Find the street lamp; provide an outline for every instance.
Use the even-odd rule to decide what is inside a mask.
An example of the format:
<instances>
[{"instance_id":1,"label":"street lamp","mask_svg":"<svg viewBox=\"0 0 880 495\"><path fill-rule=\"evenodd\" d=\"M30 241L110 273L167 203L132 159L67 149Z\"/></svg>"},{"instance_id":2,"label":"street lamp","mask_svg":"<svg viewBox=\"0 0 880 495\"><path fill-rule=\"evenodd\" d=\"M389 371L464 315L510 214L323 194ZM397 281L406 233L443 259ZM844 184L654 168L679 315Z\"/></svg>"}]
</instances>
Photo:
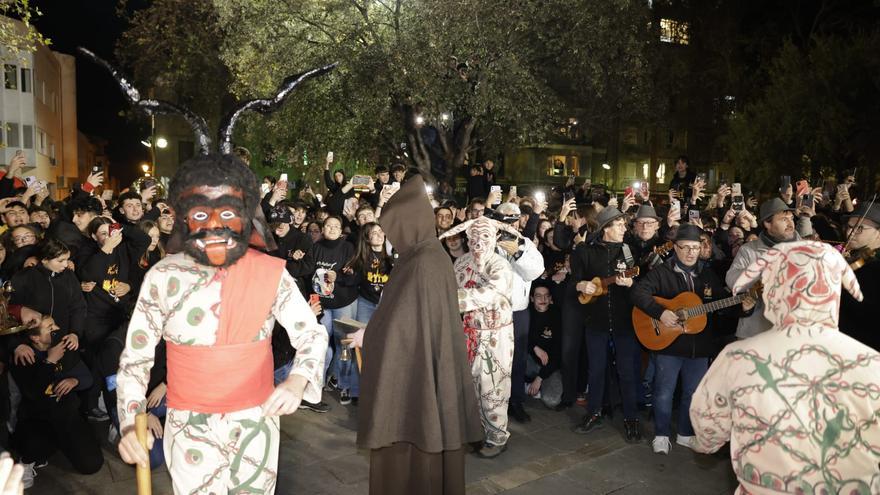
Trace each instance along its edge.
<instances>
[{"instance_id":1,"label":"street lamp","mask_svg":"<svg viewBox=\"0 0 880 495\"><path fill-rule=\"evenodd\" d=\"M150 165L147 163L142 163L141 166L142 169L145 174L148 174L150 171Z\"/></svg>"},{"instance_id":2,"label":"street lamp","mask_svg":"<svg viewBox=\"0 0 880 495\"><path fill-rule=\"evenodd\" d=\"M424 124L425 120L423 116L419 115L415 117L415 123L417 126L421 126Z\"/></svg>"},{"instance_id":3,"label":"street lamp","mask_svg":"<svg viewBox=\"0 0 880 495\"><path fill-rule=\"evenodd\" d=\"M164 138L159 136L156 140L156 147L157 147L161 149L165 149L168 145L168 141Z\"/></svg>"},{"instance_id":4,"label":"street lamp","mask_svg":"<svg viewBox=\"0 0 880 495\"><path fill-rule=\"evenodd\" d=\"M604 173L604 180L606 188L608 187L608 172L611 168L611 166L607 163L603 163L602 166L605 172Z\"/></svg>"}]
</instances>

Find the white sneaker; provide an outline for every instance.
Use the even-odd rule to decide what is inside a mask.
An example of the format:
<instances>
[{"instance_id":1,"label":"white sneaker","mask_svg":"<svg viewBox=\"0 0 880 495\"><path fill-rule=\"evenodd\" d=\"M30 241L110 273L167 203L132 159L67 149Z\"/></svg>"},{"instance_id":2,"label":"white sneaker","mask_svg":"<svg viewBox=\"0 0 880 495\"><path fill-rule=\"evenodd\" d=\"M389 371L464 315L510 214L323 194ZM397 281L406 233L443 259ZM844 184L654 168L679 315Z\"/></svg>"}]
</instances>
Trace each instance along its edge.
<instances>
[{"instance_id":1,"label":"white sneaker","mask_svg":"<svg viewBox=\"0 0 880 495\"><path fill-rule=\"evenodd\" d=\"M27 489L32 487L34 483L34 479L37 474L35 468L35 463L31 463L27 464L23 464L24 470L22 478L23 488Z\"/></svg>"},{"instance_id":2,"label":"white sneaker","mask_svg":"<svg viewBox=\"0 0 880 495\"><path fill-rule=\"evenodd\" d=\"M676 444L686 447L690 449L693 449L694 436L677 435Z\"/></svg>"},{"instance_id":3,"label":"white sneaker","mask_svg":"<svg viewBox=\"0 0 880 495\"><path fill-rule=\"evenodd\" d=\"M671 448L671 443L668 436L656 436L652 443L653 450L655 454L661 454L668 455Z\"/></svg>"}]
</instances>

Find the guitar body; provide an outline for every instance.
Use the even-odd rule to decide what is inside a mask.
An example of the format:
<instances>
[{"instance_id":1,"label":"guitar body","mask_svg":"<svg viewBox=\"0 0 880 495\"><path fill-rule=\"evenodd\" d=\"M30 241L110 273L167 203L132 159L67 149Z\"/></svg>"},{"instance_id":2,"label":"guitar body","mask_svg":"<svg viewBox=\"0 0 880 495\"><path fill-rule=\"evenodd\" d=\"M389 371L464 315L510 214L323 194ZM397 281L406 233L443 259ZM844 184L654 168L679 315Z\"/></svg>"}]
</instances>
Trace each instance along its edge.
<instances>
[{"instance_id":1,"label":"guitar body","mask_svg":"<svg viewBox=\"0 0 880 495\"><path fill-rule=\"evenodd\" d=\"M705 329L707 322L707 314L702 314L686 319L683 326L679 325L672 327L664 325L659 319L655 320L638 308L633 308L632 320L636 335L640 342L647 348L651 350L660 350L666 348L679 336L686 333L691 334L699 333ZM684 292L672 299L666 299L654 296L654 300L663 307L677 314L681 311L702 305L702 300L697 294L690 292Z\"/></svg>"},{"instance_id":2,"label":"guitar body","mask_svg":"<svg viewBox=\"0 0 880 495\"><path fill-rule=\"evenodd\" d=\"M592 294L588 295L583 293L579 293L578 297L580 304L589 304L599 297L606 293L606 288L603 286L601 278L595 276L591 281L597 288L596 292Z\"/></svg>"}]
</instances>

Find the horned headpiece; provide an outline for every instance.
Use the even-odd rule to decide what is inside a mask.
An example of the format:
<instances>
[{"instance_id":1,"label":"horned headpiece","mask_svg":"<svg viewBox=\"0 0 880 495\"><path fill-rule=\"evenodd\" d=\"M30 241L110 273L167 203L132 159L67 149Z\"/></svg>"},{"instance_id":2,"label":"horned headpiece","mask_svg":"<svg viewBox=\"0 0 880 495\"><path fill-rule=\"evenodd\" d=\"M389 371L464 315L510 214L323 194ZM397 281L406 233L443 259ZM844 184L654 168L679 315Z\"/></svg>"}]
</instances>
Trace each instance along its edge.
<instances>
[{"instance_id":1,"label":"horned headpiece","mask_svg":"<svg viewBox=\"0 0 880 495\"><path fill-rule=\"evenodd\" d=\"M521 238L521 234L514 228L507 224L484 216L469 220L458 225L447 231L440 236L441 240L458 234L462 232L466 232L468 239L468 244L470 252L478 266L482 267L485 261L495 250L497 240L496 238L499 230L512 234L517 238Z\"/></svg>"}]
</instances>

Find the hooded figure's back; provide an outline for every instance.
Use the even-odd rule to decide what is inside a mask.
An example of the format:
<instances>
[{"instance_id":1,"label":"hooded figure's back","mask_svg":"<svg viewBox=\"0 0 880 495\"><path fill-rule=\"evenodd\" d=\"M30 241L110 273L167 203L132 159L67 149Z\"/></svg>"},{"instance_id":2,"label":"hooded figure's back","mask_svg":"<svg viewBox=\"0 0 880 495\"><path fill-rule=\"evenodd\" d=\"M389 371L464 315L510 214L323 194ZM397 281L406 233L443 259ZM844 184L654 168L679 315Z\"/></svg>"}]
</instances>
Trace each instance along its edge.
<instances>
[{"instance_id":1,"label":"hooded figure's back","mask_svg":"<svg viewBox=\"0 0 880 495\"><path fill-rule=\"evenodd\" d=\"M414 177L405 183L383 209L379 222L399 256L389 283L385 287L379 304L364 334L364 354L359 411L358 446L377 450L397 442L409 442L425 452L457 450L465 443L480 441L483 437L476 398L466 354L466 343L458 307L457 286L450 261L434 232L434 217L421 177Z\"/></svg>"}]
</instances>

